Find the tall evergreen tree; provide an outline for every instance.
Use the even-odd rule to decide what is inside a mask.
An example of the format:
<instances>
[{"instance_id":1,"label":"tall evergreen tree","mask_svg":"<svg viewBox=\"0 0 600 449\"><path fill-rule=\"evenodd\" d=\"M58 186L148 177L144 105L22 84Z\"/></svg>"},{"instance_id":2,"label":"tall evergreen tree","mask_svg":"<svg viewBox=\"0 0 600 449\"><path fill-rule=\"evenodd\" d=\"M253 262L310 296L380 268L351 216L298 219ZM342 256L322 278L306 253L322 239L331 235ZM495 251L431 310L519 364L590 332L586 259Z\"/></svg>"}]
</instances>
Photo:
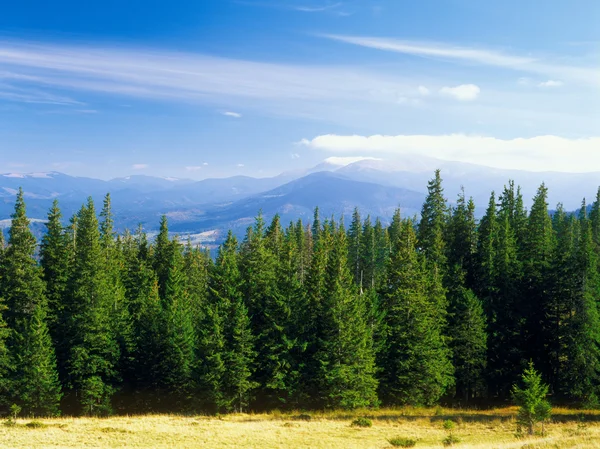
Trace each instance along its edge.
<instances>
[{"instance_id":1,"label":"tall evergreen tree","mask_svg":"<svg viewBox=\"0 0 600 449\"><path fill-rule=\"evenodd\" d=\"M256 338L257 357L261 362L255 373L255 380L260 386L257 392L257 404L262 407L286 405L290 400L292 367L289 352L293 343L286 333L290 319L290 308L277 282L278 259L269 248L265 236L264 221L260 213L253 228L249 228L242 248L241 270L244 282L244 296L251 318L253 334Z\"/></svg>"},{"instance_id":2,"label":"tall evergreen tree","mask_svg":"<svg viewBox=\"0 0 600 449\"><path fill-rule=\"evenodd\" d=\"M165 299L166 293L166 286L169 274L173 247L169 238L168 232L168 220L165 214L160 219L160 229L153 246L152 265L157 275L160 297Z\"/></svg>"},{"instance_id":3,"label":"tall evergreen tree","mask_svg":"<svg viewBox=\"0 0 600 449\"><path fill-rule=\"evenodd\" d=\"M524 298L528 298L525 307L524 345L527 358L531 359L541 372L543 377L553 384L551 363L546 344L553 339L554 330L551 321L547 319L546 312L551 304L551 296L550 273L554 244L554 235L551 218L548 212L547 197L547 189L543 183L539 188L533 202L527 226L524 253L523 268Z\"/></svg>"},{"instance_id":4,"label":"tall evergreen tree","mask_svg":"<svg viewBox=\"0 0 600 449\"><path fill-rule=\"evenodd\" d=\"M48 220L46 224L46 232L42 239L40 253L41 265L46 286L46 294L48 301L48 326L57 354L60 372L64 376L64 368L66 357L63 338L67 317L64 316L64 303L68 284L70 264L68 236L61 222L62 215L58 205L58 200L55 200L48 214Z\"/></svg>"},{"instance_id":5,"label":"tall evergreen tree","mask_svg":"<svg viewBox=\"0 0 600 449\"><path fill-rule=\"evenodd\" d=\"M350 270L355 284L362 287L363 283L364 271L361 263L362 255L362 224L360 214L358 208L355 208L353 214L351 223L348 232L348 258Z\"/></svg>"},{"instance_id":6,"label":"tall evergreen tree","mask_svg":"<svg viewBox=\"0 0 600 449\"><path fill-rule=\"evenodd\" d=\"M20 403L25 413L37 415L53 415L58 413L61 395L56 366L55 352L47 328L46 315L48 306L41 269L35 260L36 240L29 227L30 223L27 217L23 191L21 188L17 196L9 234L8 246L3 257L0 292L7 302L6 319L10 332L7 340L9 353L14 370L11 384L11 388L15 401Z\"/></svg>"},{"instance_id":7,"label":"tall evergreen tree","mask_svg":"<svg viewBox=\"0 0 600 449\"><path fill-rule=\"evenodd\" d=\"M439 324L437 305L428 296L428 272L422 258L416 251L416 237L411 220L404 220L399 233L392 242L392 251L387 271L387 283L382 289L382 306L385 310L384 329L386 339L384 349L380 354L380 385L381 399L387 404L400 404L404 403L425 404L435 403L453 384L453 369L450 359L450 352L443 337Z\"/></svg>"},{"instance_id":8,"label":"tall evergreen tree","mask_svg":"<svg viewBox=\"0 0 600 449\"><path fill-rule=\"evenodd\" d=\"M162 381L164 386L172 396L176 404L180 407L188 407L193 391L193 371L195 364L195 348L196 336L193 321L193 312L188 293L185 287L185 278L182 246L177 239L170 242L171 248L168 252L172 257L168 265L168 272L163 303L165 346L161 372L163 376Z\"/></svg>"},{"instance_id":9,"label":"tall evergreen tree","mask_svg":"<svg viewBox=\"0 0 600 449\"><path fill-rule=\"evenodd\" d=\"M376 391L377 383L375 376L375 362L371 329L367 322L367 312L364 297L357 294L348 265L346 233L341 225L332 236L333 240L327 264L326 285L327 293L324 298L320 350L316 356L320 363L320 376L321 394L327 406L352 409L358 407L373 406L378 403Z\"/></svg>"},{"instance_id":10,"label":"tall evergreen tree","mask_svg":"<svg viewBox=\"0 0 600 449\"><path fill-rule=\"evenodd\" d=\"M111 312L113 301L109 284L110 279L105 270L105 262L102 256L102 249L98 224L93 200L89 198L87 204L81 208L78 214L75 238L75 255L71 277L69 281L68 296L65 312L70 319L66 337L69 343L68 380L84 413L95 415L112 413L111 399L118 379L117 364L119 360L119 347L112 323Z\"/></svg>"},{"instance_id":11,"label":"tall evergreen tree","mask_svg":"<svg viewBox=\"0 0 600 449\"><path fill-rule=\"evenodd\" d=\"M598 295L600 291L600 282L597 269L597 256L593 247L593 239L592 224L586 213L585 199L579 215L579 231L576 245L574 261L575 273L574 297L568 303L568 309L564 320L566 345L564 355L568 361L561 371L561 386L564 393L568 396L585 401L588 404L597 404L600 384L600 318L598 308Z\"/></svg>"},{"instance_id":12,"label":"tall evergreen tree","mask_svg":"<svg viewBox=\"0 0 600 449\"><path fill-rule=\"evenodd\" d=\"M445 231L448 215L448 206L443 191L441 175L439 169L435 171L435 176L428 184L428 194L423 205L421 213L421 218L418 225L418 238L419 246L425 255L429 263L436 266L439 271L444 275L446 267L446 250Z\"/></svg>"}]
</instances>

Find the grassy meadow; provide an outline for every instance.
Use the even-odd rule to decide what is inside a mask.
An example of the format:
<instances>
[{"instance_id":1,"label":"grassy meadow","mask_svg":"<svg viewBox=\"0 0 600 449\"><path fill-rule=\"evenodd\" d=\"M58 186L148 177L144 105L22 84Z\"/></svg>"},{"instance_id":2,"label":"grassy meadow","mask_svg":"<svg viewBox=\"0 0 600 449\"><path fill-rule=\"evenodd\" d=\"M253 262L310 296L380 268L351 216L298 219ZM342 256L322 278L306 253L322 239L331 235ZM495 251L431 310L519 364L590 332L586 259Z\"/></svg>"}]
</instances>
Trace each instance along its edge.
<instances>
[{"instance_id":1,"label":"grassy meadow","mask_svg":"<svg viewBox=\"0 0 600 449\"><path fill-rule=\"evenodd\" d=\"M416 448L444 448L442 441L449 433L442 424L451 418L456 424L452 432L460 441L452 446L463 448L531 449L544 448L600 448L600 412L563 409L555 409L552 422L546 425L546 436L515 438L515 407L477 411L442 409L401 408L372 411L310 413L310 419L300 413L235 414L218 417L165 415L123 416L104 418L92 418L18 419L14 426L0 425L0 448L161 448L250 448L254 449L283 448L348 449L357 448L394 448L390 440L400 437L416 440ZM365 416L372 421L372 427L359 427L351 425L354 420Z\"/></svg>"}]
</instances>

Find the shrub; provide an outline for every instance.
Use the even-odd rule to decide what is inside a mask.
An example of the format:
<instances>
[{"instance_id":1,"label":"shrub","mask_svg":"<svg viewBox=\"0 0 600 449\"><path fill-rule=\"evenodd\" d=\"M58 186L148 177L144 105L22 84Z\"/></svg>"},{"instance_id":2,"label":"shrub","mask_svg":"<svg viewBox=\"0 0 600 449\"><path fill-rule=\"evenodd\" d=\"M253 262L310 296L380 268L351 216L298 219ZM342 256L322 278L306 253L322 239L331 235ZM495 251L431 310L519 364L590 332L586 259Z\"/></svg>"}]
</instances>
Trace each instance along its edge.
<instances>
[{"instance_id":1,"label":"shrub","mask_svg":"<svg viewBox=\"0 0 600 449\"><path fill-rule=\"evenodd\" d=\"M398 437L390 439L387 441L393 446L398 447L402 447L406 448L415 446L417 442L417 440L409 438L403 437Z\"/></svg>"},{"instance_id":2,"label":"shrub","mask_svg":"<svg viewBox=\"0 0 600 449\"><path fill-rule=\"evenodd\" d=\"M39 421L32 421L24 425L26 426L26 427L34 429L43 428L47 427L47 425Z\"/></svg>"},{"instance_id":3,"label":"shrub","mask_svg":"<svg viewBox=\"0 0 600 449\"><path fill-rule=\"evenodd\" d=\"M445 420L443 424L443 428L446 430L451 431L455 428L455 423L451 420Z\"/></svg>"},{"instance_id":4,"label":"shrub","mask_svg":"<svg viewBox=\"0 0 600 449\"><path fill-rule=\"evenodd\" d=\"M449 434L447 437L442 440L443 445L446 446L451 446L460 442L462 440L456 436L452 434Z\"/></svg>"},{"instance_id":5,"label":"shrub","mask_svg":"<svg viewBox=\"0 0 600 449\"><path fill-rule=\"evenodd\" d=\"M304 413L303 413L294 417L295 420L307 421L311 421L312 417L311 415Z\"/></svg>"},{"instance_id":6,"label":"shrub","mask_svg":"<svg viewBox=\"0 0 600 449\"><path fill-rule=\"evenodd\" d=\"M351 424L354 427L372 427L372 422L371 420L367 418L362 417L354 420Z\"/></svg>"}]
</instances>

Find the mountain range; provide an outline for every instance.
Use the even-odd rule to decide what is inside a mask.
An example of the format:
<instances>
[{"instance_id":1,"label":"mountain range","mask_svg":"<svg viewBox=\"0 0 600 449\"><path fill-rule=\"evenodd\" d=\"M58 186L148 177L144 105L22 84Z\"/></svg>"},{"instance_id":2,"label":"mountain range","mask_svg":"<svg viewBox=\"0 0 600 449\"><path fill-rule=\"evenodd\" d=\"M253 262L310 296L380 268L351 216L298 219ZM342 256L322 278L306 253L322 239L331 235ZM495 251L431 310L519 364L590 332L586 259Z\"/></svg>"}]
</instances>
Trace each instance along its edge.
<instances>
[{"instance_id":1,"label":"mountain range","mask_svg":"<svg viewBox=\"0 0 600 449\"><path fill-rule=\"evenodd\" d=\"M8 225L16 193L20 187L24 189L29 216L35 220L35 226L40 228L54 198L58 200L66 220L76 212L90 195L100 209L103 196L110 191L117 229L134 228L141 222L150 233L158 226L160 215L167 214L172 232L195 235L200 240L218 240L225 230L230 228L241 234L261 209L267 220L278 212L284 223L300 218L311 219L315 205L319 207L322 216L350 217L354 207L358 207L363 216L379 217L385 222L399 205L406 216L418 214L427 191L427 183L437 168L441 169L446 196L452 203L463 186L467 195L474 197L478 215L482 215L493 189L498 195L510 178L521 186L527 205L543 181L549 189L549 205L553 208L560 200L568 211L578 208L585 196L591 203L600 184L600 173L529 172L497 169L465 163L445 161L417 156L389 160L363 160L341 166L325 162L315 167L286 172L274 177L258 178L243 176L207 179L200 181L139 175L105 180L71 176L57 172L24 174L10 173L0 175L0 227Z\"/></svg>"}]
</instances>

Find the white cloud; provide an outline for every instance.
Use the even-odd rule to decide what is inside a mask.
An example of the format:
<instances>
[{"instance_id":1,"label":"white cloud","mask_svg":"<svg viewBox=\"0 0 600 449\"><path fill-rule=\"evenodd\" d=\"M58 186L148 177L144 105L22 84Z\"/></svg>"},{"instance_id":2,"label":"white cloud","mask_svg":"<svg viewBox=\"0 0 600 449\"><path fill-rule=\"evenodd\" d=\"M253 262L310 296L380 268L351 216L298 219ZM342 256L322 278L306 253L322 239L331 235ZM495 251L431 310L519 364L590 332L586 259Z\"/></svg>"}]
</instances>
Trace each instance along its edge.
<instances>
[{"instance_id":1,"label":"white cloud","mask_svg":"<svg viewBox=\"0 0 600 449\"><path fill-rule=\"evenodd\" d=\"M451 96L458 100L463 101L470 101L475 100L478 96L480 92L480 88L476 85L472 84L464 84L459 86L451 87L442 87L439 92L444 95Z\"/></svg>"},{"instance_id":2,"label":"white cloud","mask_svg":"<svg viewBox=\"0 0 600 449\"><path fill-rule=\"evenodd\" d=\"M423 86L419 86L418 89L419 94L426 96L430 94L430 90L427 87Z\"/></svg>"},{"instance_id":3,"label":"white cloud","mask_svg":"<svg viewBox=\"0 0 600 449\"><path fill-rule=\"evenodd\" d=\"M551 87L549 88L556 87L560 87L564 84L563 83L562 81L551 80L547 80L547 81L539 83L538 86L541 87Z\"/></svg>"},{"instance_id":4,"label":"white cloud","mask_svg":"<svg viewBox=\"0 0 600 449\"><path fill-rule=\"evenodd\" d=\"M300 158L300 154L296 153L291 153L291 155L290 155L292 159L298 159Z\"/></svg>"},{"instance_id":5,"label":"white cloud","mask_svg":"<svg viewBox=\"0 0 600 449\"><path fill-rule=\"evenodd\" d=\"M242 114L235 112L229 111L225 111L227 112L223 112L222 114L229 117L237 118L241 118L242 116Z\"/></svg>"},{"instance_id":6,"label":"white cloud","mask_svg":"<svg viewBox=\"0 0 600 449\"><path fill-rule=\"evenodd\" d=\"M374 135L370 136L350 135L320 135L311 140L303 139L300 143L313 149L337 153L368 152L403 155L408 154L417 154L445 160L465 162L506 169L519 169L533 171L590 172L600 171L600 137L572 139L551 135L543 135L527 138L504 139L484 136L459 134L443 135Z\"/></svg>"},{"instance_id":7,"label":"white cloud","mask_svg":"<svg viewBox=\"0 0 600 449\"><path fill-rule=\"evenodd\" d=\"M531 58L509 55L496 51L453 46L445 44L428 42L407 41L383 38L353 36L333 35L324 35L324 37L343 42L376 49L421 56L438 57L471 61L498 66L517 66L535 61Z\"/></svg>"},{"instance_id":8,"label":"white cloud","mask_svg":"<svg viewBox=\"0 0 600 449\"><path fill-rule=\"evenodd\" d=\"M141 164L133 164L131 168L134 170L142 170L147 168L150 166L147 164L143 164L139 163Z\"/></svg>"},{"instance_id":9,"label":"white cloud","mask_svg":"<svg viewBox=\"0 0 600 449\"><path fill-rule=\"evenodd\" d=\"M551 61L546 62L535 58L508 54L500 51L487 49L459 46L435 42L424 42L360 36L328 35L321 35L327 38L355 45L387 51L424 57L435 57L448 60L455 60L507 68L520 71L558 76L569 78L588 84L600 86L600 71L596 61L592 61L591 66L571 66Z\"/></svg>"},{"instance_id":10,"label":"white cloud","mask_svg":"<svg viewBox=\"0 0 600 449\"><path fill-rule=\"evenodd\" d=\"M206 161L205 163L204 161L203 166L208 166L209 165Z\"/></svg>"},{"instance_id":11,"label":"white cloud","mask_svg":"<svg viewBox=\"0 0 600 449\"><path fill-rule=\"evenodd\" d=\"M202 169L202 166L187 166L184 168L188 171L197 171Z\"/></svg>"},{"instance_id":12,"label":"white cloud","mask_svg":"<svg viewBox=\"0 0 600 449\"><path fill-rule=\"evenodd\" d=\"M345 166L359 161L366 160L382 160L379 158L374 157L354 156L332 156L325 159L324 162L334 165Z\"/></svg>"},{"instance_id":13,"label":"white cloud","mask_svg":"<svg viewBox=\"0 0 600 449\"><path fill-rule=\"evenodd\" d=\"M241 163L239 163L238 162L237 167L244 167L245 165Z\"/></svg>"},{"instance_id":14,"label":"white cloud","mask_svg":"<svg viewBox=\"0 0 600 449\"><path fill-rule=\"evenodd\" d=\"M300 5L296 6L291 6L290 8L297 11L304 12L323 12L334 9L338 8L344 4L341 2L337 2L337 3L321 6L304 6Z\"/></svg>"}]
</instances>

